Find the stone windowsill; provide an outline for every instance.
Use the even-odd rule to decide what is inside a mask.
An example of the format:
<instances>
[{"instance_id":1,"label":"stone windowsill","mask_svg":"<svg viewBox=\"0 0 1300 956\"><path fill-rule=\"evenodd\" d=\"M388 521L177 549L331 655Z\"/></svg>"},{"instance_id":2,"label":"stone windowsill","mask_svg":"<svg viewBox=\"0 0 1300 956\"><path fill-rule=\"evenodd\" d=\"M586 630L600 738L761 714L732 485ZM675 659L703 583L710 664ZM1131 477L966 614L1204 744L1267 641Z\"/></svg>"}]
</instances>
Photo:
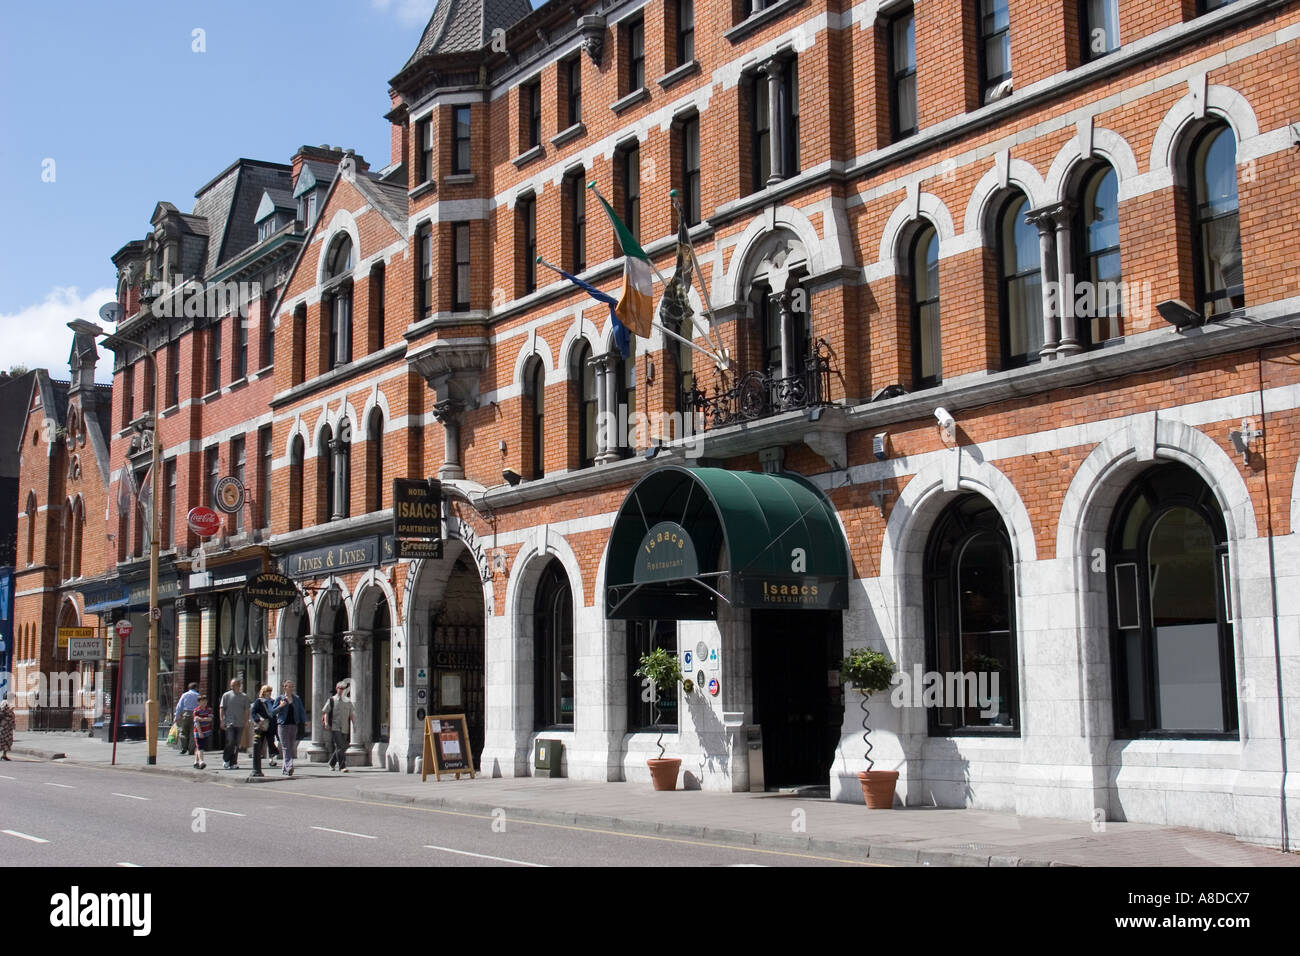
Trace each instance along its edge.
<instances>
[{"instance_id":1,"label":"stone windowsill","mask_svg":"<svg viewBox=\"0 0 1300 956\"><path fill-rule=\"evenodd\" d=\"M530 148L512 160L512 164L517 168L521 168L536 159L541 158L544 154L543 147L539 144Z\"/></svg>"},{"instance_id":2,"label":"stone windowsill","mask_svg":"<svg viewBox=\"0 0 1300 956\"><path fill-rule=\"evenodd\" d=\"M415 200L423 196L436 190L437 185L434 180L430 180L416 186L408 192L408 199Z\"/></svg>"},{"instance_id":3,"label":"stone windowsill","mask_svg":"<svg viewBox=\"0 0 1300 956\"><path fill-rule=\"evenodd\" d=\"M746 19L729 30L725 31L723 35L725 39L734 44L748 37L766 25L782 17L788 13L804 5L807 0L778 0L763 9L752 14Z\"/></svg>"},{"instance_id":4,"label":"stone windowsill","mask_svg":"<svg viewBox=\"0 0 1300 956\"><path fill-rule=\"evenodd\" d=\"M561 131L555 136L550 139L552 145L558 147L586 133L586 128L584 123L578 122Z\"/></svg>"},{"instance_id":5,"label":"stone windowsill","mask_svg":"<svg viewBox=\"0 0 1300 956\"><path fill-rule=\"evenodd\" d=\"M466 185L475 183L475 174L471 173L461 173L448 175L443 177L443 181L444 185Z\"/></svg>"},{"instance_id":6,"label":"stone windowsill","mask_svg":"<svg viewBox=\"0 0 1300 956\"><path fill-rule=\"evenodd\" d=\"M680 81L699 72L701 68L698 60L692 60L672 70L656 81L660 88L665 90Z\"/></svg>"},{"instance_id":7,"label":"stone windowsill","mask_svg":"<svg viewBox=\"0 0 1300 956\"><path fill-rule=\"evenodd\" d=\"M613 103L610 108L614 113L618 114L647 99L650 97L650 91L643 86L638 89L630 93Z\"/></svg>"}]
</instances>

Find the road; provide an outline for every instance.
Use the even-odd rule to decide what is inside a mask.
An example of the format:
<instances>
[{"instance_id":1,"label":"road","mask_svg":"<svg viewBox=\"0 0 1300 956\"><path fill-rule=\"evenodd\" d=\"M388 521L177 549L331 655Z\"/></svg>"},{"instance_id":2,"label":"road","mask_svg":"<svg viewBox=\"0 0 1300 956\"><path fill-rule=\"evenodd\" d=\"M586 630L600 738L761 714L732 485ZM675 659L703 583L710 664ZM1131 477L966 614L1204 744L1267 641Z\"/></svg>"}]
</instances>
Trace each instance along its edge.
<instances>
[{"instance_id":1,"label":"road","mask_svg":"<svg viewBox=\"0 0 1300 956\"><path fill-rule=\"evenodd\" d=\"M342 776L257 784L198 781L171 775L16 757L0 766L0 866L245 866L251 864L440 867L654 866L816 866L865 864L826 856L512 819L504 811L491 815L374 802L355 797L355 779Z\"/></svg>"}]
</instances>

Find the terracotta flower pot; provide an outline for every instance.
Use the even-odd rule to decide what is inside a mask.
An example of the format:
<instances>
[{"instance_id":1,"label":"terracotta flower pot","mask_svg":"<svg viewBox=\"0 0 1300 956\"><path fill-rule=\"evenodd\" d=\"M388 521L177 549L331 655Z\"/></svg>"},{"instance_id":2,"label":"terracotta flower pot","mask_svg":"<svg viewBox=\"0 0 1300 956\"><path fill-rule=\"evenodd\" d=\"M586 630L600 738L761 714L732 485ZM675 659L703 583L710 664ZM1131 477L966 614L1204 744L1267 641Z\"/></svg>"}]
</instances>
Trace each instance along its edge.
<instances>
[{"instance_id":1,"label":"terracotta flower pot","mask_svg":"<svg viewBox=\"0 0 1300 956\"><path fill-rule=\"evenodd\" d=\"M857 774L864 796L866 807L870 809L892 809L899 771L864 771Z\"/></svg>"},{"instance_id":2,"label":"terracotta flower pot","mask_svg":"<svg viewBox=\"0 0 1300 956\"><path fill-rule=\"evenodd\" d=\"M677 779L681 763L681 758L649 758L647 763L651 773L654 790L673 791L677 790Z\"/></svg>"}]
</instances>

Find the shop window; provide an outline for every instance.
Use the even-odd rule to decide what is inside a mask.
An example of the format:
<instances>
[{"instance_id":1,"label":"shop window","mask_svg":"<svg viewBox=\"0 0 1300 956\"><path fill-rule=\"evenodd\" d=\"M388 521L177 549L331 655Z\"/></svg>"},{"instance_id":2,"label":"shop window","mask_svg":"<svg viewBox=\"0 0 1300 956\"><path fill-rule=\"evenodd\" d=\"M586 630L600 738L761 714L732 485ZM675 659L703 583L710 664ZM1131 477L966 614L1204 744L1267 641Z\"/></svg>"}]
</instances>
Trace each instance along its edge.
<instances>
[{"instance_id":1,"label":"shop window","mask_svg":"<svg viewBox=\"0 0 1300 956\"><path fill-rule=\"evenodd\" d=\"M939 736L958 734L1019 734L1015 590L1010 543L999 513L987 499L973 494L960 497L945 509L931 533L926 552L923 578L927 648L926 670L941 674L943 690L939 705L928 707L930 735Z\"/></svg>"},{"instance_id":2,"label":"shop window","mask_svg":"<svg viewBox=\"0 0 1300 956\"><path fill-rule=\"evenodd\" d=\"M1238 732L1228 549L1223 513L1205 482L1185 465L1171 463L1150 469L1131 485L1117 506L1109 533L1108 554L1114 713L1117 737L1236 737Z\"/></svg>"},{"instance_id":3,"label":"shop window","mask_svg":"<svg viewBox=\"0 0 1300 956\"><path fill-rule=\"evenodd\" d=\"M657 648L665 648L673 657L678 657L678 634L676 621L635 619L627 621L627 732L654 732L676 733L678 729L678 709L679 697L676 687L659 689L657 705L657 725L655 721L656 704L653 700L648 678L635 675L641 656Z\"/></svg>"},{"instance_id":4,"label":"shop window","mask_svg":"<svg viewBox=\"0 0 1300 956\"><path fill-rule=\"evenodd\" d=\"M551 559L541 573L534 602L535 708L536 728L541 729L572 729L574 724L575 702L573 596L567 576L559 561Z\"/></svg>"}]
</instances>

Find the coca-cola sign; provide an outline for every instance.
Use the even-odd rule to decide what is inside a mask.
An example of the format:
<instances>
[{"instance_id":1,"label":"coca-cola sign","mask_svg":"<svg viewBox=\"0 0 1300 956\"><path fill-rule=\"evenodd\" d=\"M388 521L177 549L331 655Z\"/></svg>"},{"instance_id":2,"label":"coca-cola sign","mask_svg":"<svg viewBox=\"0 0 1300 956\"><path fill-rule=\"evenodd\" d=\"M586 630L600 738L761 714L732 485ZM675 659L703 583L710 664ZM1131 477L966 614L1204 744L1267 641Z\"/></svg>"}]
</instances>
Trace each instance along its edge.
<instances>
[{"instance_id":1,"label":"coca-cola sign","mask_svg":"<svg viewBox=\"0 0 1300 956\"><path fill-rule=\"evenodd\" d=\"M197 506L189 511L187 517L187 525L196 534L202 537L211 537L219 532L221 525L221 517L213 509L203 506Z\"/></svg>"}]
</instances>

